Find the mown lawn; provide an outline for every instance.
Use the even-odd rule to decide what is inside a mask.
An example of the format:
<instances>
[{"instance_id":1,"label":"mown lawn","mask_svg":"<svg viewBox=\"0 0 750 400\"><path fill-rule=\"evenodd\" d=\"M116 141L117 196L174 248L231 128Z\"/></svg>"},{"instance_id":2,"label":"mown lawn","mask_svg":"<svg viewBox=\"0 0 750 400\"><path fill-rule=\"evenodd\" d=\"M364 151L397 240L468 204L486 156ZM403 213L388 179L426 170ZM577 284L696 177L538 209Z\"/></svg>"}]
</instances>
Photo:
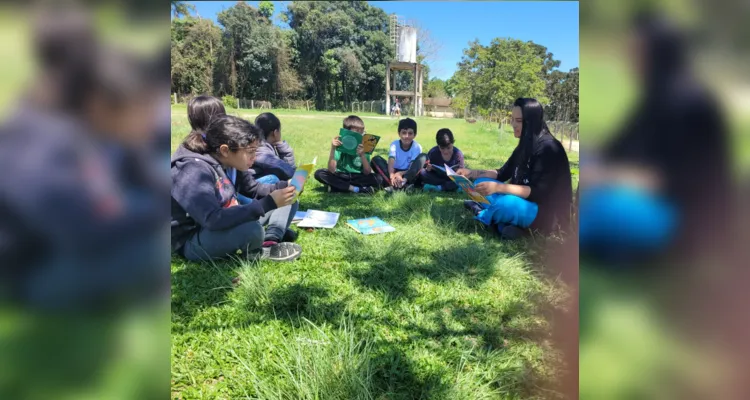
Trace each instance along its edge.
<instances>
[{"instance_id":1,"label":"mown lawn","mask_svg":"<svg viewBox=\"0 0 750 400\"><path fill-rule=\"evenodd\" d=\"M224 399L247 398L282 399L461 399L550 397L534 388L557 375L556 352L540 337L550 327L543 310L561 307L567 291L558 278L534 257L541 239L506 244L484 230L461 205L462 194L345 195L328 193L312 178L301 197L300 210L315 209L342 213L336 229L300 233L299 243L303 248L303 256L297 262L253 264L236 260L213 264L189 263L174 257L172 261L172 397L176 399ZM462 120L420 118L417 140L426 150L434 145L434 134L439 128L450 127L471 168L499 168L517 143L510 132L500 133L495 125L469 124ZM307 162L318 156L318 167L325 166L331 139L341 126L344 114L278 110L283 136L295 150L297 162ZM346 219L379 216L398 229L394 233L364 237L346 226ZM365 116L366 131L383 137L375 153L385 154L388 144L396 138L397 120ZM172 151L190 130L184 106L177 105L172 110ZM253 120L258 110L230 110L234 114ZM577 186L578 155L571 152L570 156ZM241 275L240 285L233 287L231 279Z\"/></svg>"}]
</instances>

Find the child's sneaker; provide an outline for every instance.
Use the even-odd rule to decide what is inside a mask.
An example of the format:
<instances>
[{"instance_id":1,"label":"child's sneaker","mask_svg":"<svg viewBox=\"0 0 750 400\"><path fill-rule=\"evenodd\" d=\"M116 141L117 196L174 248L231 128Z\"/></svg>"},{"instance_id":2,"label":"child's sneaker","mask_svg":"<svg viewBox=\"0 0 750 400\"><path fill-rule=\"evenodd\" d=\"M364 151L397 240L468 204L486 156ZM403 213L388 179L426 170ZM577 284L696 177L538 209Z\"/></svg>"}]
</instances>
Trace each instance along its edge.
<instances>
[{"instance_id":1,"label":"child's sneaker","mask_svg":"<svg viewBox=\"0 0 750 400\"><path fill-rule=\"evenodd\" d=\"M364 186L359 188L359 193L366 194L374 194L376 189L371 186Z\"/></svg>"},{"instance_id":2,"label":"child's sneaker","mask_svg":"<svg viewBox=\"0 0 750 400\"><path fill-rule=\"evenodd\" d=\"M302 247L294 243L285 242L279 243L268 241L263 243L261 260L262 259L279 262L296 260L301 255Z\"/></svg>"},{"instance_id":3,"label":"child's sneaker","mask_svg":"<svg viewBox=\"0 0 750 400\"><path fill-rule=\"evenodd\" d=\"M425 184L423 187L423 191L426 192L431 192L433 191L438 192L442 191L442 188L440 186L428 184Z\"/></svg>"},{"instance_id":4,"label":"child's sneaker","mask_svg":"<svg viewBox=\"0 0 750 400\"><path fill-rule=\"evenodd\" d=\"M414 192L415 188L415 185L413 184L407 184L402 190L407 193L411 193Z\"/></svg>"},{"instance_id":5,"label":"child's sneaker","mask_svg":"<svg viewBox=\"0 0 750 400\"><path fill-rule=\"evenodd\" d=\"M393 194L395 189L391 186L388 186L383 189L386 193L387 194Z\"/></svg>"}]
</instances>

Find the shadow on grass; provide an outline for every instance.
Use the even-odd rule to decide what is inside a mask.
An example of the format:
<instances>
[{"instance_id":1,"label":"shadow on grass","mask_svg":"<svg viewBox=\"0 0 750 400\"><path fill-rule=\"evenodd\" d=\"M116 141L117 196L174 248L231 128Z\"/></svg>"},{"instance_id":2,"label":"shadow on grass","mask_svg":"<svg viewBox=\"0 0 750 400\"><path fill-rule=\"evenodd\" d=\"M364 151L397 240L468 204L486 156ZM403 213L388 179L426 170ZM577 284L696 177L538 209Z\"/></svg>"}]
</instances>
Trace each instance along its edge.
<instances>
[{"instance_id":1,"label":"shadow on grass","mask_svg":"<svg viewBox=\"0 0 750 400\"><path fill-rule=\"evenodd\" d=\"M189 323L197 311L226 302L227 294L232 290L232 279L236 277L236 267L241 264L236 260L228 260L211 263L190 262L174 256L172 260L172 265L182 265L179 269L171 273L171 306L173 322Z\"/></svg>"},{"instance_id":2,"label":"shadow on grass","mask_svg":"<svg viewBox=\"0 0 750 400\"><path fill-rule=\"evenodd\" d=\"M269 302L262 313L267 316L274 315L274 317L297 322L303 317L317 324L338 321L345 311L346 301L331 301L329 290L320 285L305 283L296 283L271 291L269 295Z\"/></svg>"},{"instance_id":3,"label":"shadow on grass","mask_svg":"<svg viewBox=\"0 0 750 400\"><path fill-rule=\"evenodd\" d=\"M425 377L420 377L415 373L415 369L408 357L403 351L394 346L384 344L374 349L375 356L372 361L375 371L373 379L375 390L375 398L390 399L401 399L405 400L420 399L445 398L448 388L437 373L432 373Z\"/></svg>"}]
</instances>

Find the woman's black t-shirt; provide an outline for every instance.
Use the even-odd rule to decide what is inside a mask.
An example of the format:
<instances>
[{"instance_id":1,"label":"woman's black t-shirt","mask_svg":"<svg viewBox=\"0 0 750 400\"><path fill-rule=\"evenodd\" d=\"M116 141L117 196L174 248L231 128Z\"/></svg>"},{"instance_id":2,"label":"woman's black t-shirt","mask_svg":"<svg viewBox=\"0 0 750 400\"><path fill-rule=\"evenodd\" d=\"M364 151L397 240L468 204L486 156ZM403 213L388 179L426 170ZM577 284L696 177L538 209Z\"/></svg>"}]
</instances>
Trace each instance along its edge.
<instances>
[{"instance_id":1,"label":"woman's black t-shirt","mask_svg":"<svg viewBox=\"0 0 750 400\"><path fill-rule=\"evenodd\" d=\"M527 200L536 203L539 208L538 214L531 227L546 233L552 231L557 225L566 230L570 220L570 209L573 197L570 167L566 151L561 143L551 135L545 134L538 139L535 151L528 161L528 167L525 172L521 170L520 148L516 147L511 156L498 171L498 180L512 184L530 186L531 192Z\"/></svg>"}]
</instances>

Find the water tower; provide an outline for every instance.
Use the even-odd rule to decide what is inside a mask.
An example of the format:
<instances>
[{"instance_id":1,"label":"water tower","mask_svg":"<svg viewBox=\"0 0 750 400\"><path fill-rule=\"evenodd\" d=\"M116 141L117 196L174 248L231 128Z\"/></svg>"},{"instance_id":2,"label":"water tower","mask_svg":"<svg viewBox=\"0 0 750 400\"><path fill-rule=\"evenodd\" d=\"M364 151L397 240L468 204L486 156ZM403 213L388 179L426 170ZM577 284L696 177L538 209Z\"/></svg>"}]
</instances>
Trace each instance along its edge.
<instances>
[{"instance_id":1,"label":"water tower","mask_svg":"<svg viewBox=\"0 0 750 400\"><path fill-rule=\"evenodd\" d=\"M387 63L386 68L386 113L390 112L392 96L407 97L412 98L413 110L414 117L423 115L423 103L422 99L423 79L423 72L422 67L417 61L417 30L412 24L408 23L395 14L390 14L390 35L391 43L396 51L396 58ZM414 86L413 90L400 91L394 90L396 86L395 83L395 71L412 71L414 75Z\"/></svg>"}]
</instances>

